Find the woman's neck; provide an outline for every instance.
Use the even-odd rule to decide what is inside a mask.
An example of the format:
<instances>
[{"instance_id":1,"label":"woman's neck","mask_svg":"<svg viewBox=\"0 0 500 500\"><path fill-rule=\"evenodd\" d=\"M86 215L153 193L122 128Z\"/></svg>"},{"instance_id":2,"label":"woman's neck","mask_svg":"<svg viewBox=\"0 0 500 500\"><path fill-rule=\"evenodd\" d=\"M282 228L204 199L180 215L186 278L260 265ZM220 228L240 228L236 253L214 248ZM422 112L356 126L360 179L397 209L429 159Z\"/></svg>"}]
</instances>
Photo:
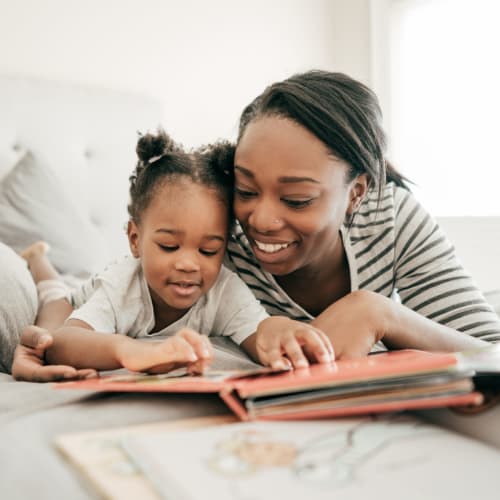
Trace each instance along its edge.
<instances>
[{"instance_id":1,"label":"woman's neck","mask_svg":"<svg viewBox=\"0 0 500 500\"><path fill-rule=\"evenodd\" d=\"M340 234L332 250L327 252L313 263L284 276L275 276L276 281L289 296L298 304L311 314L317 316L332 303L341 298L351 291L350 275L348 261Z\"/></svg>"}]
</instances>

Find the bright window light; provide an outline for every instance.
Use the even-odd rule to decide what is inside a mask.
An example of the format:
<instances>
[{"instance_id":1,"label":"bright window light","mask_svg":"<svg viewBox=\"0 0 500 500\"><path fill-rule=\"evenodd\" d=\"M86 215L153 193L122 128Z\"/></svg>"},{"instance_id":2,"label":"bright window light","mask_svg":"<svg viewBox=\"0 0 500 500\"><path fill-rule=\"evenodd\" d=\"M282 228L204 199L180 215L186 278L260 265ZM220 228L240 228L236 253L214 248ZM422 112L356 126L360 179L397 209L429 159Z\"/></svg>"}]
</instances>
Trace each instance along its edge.
<instances>
[{"instance_id":1,"label":"bright window light","mask_svg":"<svg viewBox=\"0 0 500 500\"><path fill-rule=\"evenodd\" d=\"M500 2L493 0L401 0L392 2L390 13L390 48L389 115L391 145L390 152L396 166L419 186L412 190L429 211L435 216L462 215L500 215Z\"/></svg>"}]
</instances>

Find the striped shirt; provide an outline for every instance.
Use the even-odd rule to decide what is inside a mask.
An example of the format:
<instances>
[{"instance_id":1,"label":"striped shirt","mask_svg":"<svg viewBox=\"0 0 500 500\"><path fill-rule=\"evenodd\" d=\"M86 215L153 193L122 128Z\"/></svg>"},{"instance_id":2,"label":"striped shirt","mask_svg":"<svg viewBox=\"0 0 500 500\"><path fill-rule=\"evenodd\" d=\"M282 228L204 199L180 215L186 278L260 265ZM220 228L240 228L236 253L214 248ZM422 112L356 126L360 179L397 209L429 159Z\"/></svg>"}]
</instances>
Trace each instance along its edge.
<instances>
[{"instance_id":1,"label":"striped shirt","mask_svg":"<svg viewBox=\"0 0 500 500\"><path fill-rule=\"evenodd\" d=\"M349 267L352 290L369 290L390 297L398 295L401 303L424 316L439 323L487 341L500 341L500 320L458 260L453 247L436 223L408 190L398 187L393 183L388 183L384 188L379 202L377 191L373 190L367 194L353 220L340 228ZM238 224L228 244L226 264L239 274L270 314L287 316L300 321L310 321L314 317L292 300L278 284L272 275L261 268L252 251L248 241Z\"/></svg>"}]
</instances>

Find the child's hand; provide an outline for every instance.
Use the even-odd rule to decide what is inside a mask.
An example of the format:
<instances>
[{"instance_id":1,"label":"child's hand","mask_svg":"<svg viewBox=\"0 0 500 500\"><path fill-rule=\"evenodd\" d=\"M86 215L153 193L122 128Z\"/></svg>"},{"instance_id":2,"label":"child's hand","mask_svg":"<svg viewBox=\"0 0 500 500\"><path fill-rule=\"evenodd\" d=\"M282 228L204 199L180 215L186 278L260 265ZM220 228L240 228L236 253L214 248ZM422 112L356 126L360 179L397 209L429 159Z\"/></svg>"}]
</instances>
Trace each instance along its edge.
<instances>
[{"instance_id":1,"label":"child's hand","mask_svg":"<svg viewBox=\"0 0 500 500\"><path fill-rule=\"evenodd\" d=\"M309 362L328 363L334 359L334 353L332 345L329 339L322 331L307 324L279 316L274 316L260 322L256 335L256 352L260 362L271 367L276 370L286 369L291 365L295 368L307 367Z\"/></svg>"},{"instance_id":2,"label":"child's hand","mask_svg":"<svg viewBox=\"0 0 500 500\"><path fill-rule=\"evenodd\" d=\"M139 341L125 342L120 346L118 354L119 360L124 367L132 371L154 373L165 373L186 365L190 373L203 373L204 369L210 364L213 356L213 350L209 338L185 327L175 335L160 342L145 342Z\"/></svg>"}]
</instances>

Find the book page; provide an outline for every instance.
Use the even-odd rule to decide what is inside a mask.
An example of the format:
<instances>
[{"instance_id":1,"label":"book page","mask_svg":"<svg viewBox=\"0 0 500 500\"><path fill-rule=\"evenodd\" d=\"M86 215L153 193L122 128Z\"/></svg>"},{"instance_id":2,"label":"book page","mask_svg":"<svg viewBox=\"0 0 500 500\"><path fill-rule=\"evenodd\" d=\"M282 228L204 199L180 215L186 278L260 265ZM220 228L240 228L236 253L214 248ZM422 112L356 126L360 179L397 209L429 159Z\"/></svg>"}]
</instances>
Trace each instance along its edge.
<instances>
[{"instance_id":1,"label":"book page","mask_svg":"<svg viewBox=\"0 0 500 500\"><path fill-rule=\"evenodd\" d=\"M126 437L142 435L173 432L192 428L231 423L236 421L235 417L228 415L220 415L138 425L64 434L57 437L55 445L68 461L72 463L103 497L113 500L158 500L159 496L150 483L133 461L132 462L122 448L121 443Z\"/></svg>"},{"instance_id":2,"label":"book page","mask_svg":"<svg viewBox=\"0 0 500 500\"><path fill-rule=\"evenodd\" d=\"M361 498L408 499L494 499L498 498L497 474L500 469L500 453L495 449L432 425L425 424L408 415L392 415L361 419L339 419L324 421L239 423L175 433L158 433L126 439L122 444L128 454L150 480L162 499L189 500L216 498L220 500L265 500L274 495L288 500L313 498L317 500L337 498L357 500Z\"/></svg>"}]
</instances>

